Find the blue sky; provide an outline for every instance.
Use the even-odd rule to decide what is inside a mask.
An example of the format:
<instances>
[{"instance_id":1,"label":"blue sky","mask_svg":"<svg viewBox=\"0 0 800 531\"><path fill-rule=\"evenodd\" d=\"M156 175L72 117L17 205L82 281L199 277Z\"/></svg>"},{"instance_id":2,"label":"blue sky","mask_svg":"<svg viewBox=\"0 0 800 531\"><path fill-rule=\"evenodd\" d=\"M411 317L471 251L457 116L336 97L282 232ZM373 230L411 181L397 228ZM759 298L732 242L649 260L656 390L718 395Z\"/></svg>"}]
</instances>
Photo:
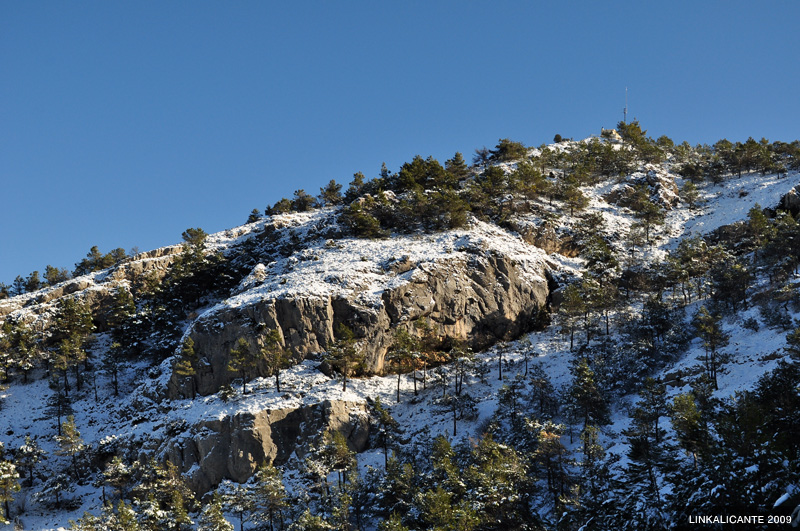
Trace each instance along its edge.
<instances>
[{"instance_id":1,"label":"blue sky","mask_svg":"<svg viewBox=\"0 0 800 531\"><path fill-rule=\"evenodd\" d=\"M115 247L149 249L179 241L183 229L200 226L210 233L243 223L253 208L262 209L301 188L316 194L331 178L347 185L356 170L375 177L384 161L392 172L416 154L445 160L460 150L469 161L475 149L506 137L532 145L550 142L555 134L581 139L621 120L627 86L630 111L653 136L665 135L694 144L753 137L789 141L798 138L800 60L796 31L800 5L796 2L448 2L420 2L2 2L0 10L0 283L51 265L70 268L95 244L105 253Z\"/></svg>"}]
</instances>

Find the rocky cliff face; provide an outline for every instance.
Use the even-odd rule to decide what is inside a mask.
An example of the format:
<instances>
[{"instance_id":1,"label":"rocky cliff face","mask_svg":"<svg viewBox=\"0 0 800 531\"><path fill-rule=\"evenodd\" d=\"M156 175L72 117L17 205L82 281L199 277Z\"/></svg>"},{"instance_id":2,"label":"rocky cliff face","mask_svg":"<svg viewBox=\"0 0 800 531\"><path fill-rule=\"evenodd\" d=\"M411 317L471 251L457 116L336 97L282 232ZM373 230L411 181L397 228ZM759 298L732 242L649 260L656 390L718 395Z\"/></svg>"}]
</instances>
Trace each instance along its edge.
<instances>
[{"instance_id":1,"label":"rocky cliff face","mask_svg":"<svg viewBox=\"0 0 800 531\"><path fill-rule=\"evenodd\" d=\"M422 317L426 318L437 336L464 341L474 349L481 349L499 340L511 339L530 329L533 317L546 302L548 291L543 265L524 263L500 251L473 247L447 258L419 263L408 257L393 261L387 268L387 278L379 297L371 299L341 293L264 297L244 306L230 307L221 306L198 319L193 325L190 333L201 361L196 380L199 394L212 394L237 376L227 370L230 351L241 336L255 342L256 331L260 324L281 330L286 346L291 349L296 360L327 349L334 340L334 329L342 322L353 330L366 357L367 372L380 373L384 368L384 359L391 342L395 327L404 327L411 333L417 333L411 322ZM170 396L186 395L186 382L175 375L170 384Z\"/></svg>"},{"instance_id":2,"label":"rocky cliff face","mask_svg":"<svg viewBox=\"0 0 800 531\"><path fill-rule=\"evenodd\" d=\"M301 458L307 453L310 444L318 440L321 434L330 431L338 431L344 435L351 450L359 452L367 448L369 433L369 420L365 403L327 400L316 404L258 411L244 411L214 419L201 421L192 428L193 435L177 440L166 440L165 457L179 468L186 476L191 488L197 493L205 493L225 479L244 483L262 463L281 465L294 454Z\"/></svg>"}]
</instances>

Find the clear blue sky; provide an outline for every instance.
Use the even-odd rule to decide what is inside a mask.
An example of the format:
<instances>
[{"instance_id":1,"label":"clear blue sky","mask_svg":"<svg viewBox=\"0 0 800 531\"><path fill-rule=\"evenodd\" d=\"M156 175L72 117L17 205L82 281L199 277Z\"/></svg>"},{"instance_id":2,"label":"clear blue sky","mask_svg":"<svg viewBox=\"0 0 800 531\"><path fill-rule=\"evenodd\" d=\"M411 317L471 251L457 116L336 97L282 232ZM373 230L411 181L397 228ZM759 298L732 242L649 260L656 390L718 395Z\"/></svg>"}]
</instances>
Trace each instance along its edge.
<instances>
[{"instance_id":1,"label":"clear blue sky","mask_svg":"<svg viewBox=\"0 0 800 531\"><path fill-rule=\"evenodd\" d=\"M431 1L391 2L187 2L1 2L0 15L0 283L49 265L71 268L95 244L105 253L115 247L149 249L179 241L183 229L200 226L210 233L243 223L252 208L262 209L301 188L314 194L332 178L346 185L356 170L375 177L384 161L392 172L416 154L444 160L461 150L469 161L475 149L507 136L532 146L551 141L555 133L579 139L620 121L627 85L630 111L652 135L698 143L755 138L790 141L800 136L798 2L637 2Z\"/></svg>"}]
</instances>

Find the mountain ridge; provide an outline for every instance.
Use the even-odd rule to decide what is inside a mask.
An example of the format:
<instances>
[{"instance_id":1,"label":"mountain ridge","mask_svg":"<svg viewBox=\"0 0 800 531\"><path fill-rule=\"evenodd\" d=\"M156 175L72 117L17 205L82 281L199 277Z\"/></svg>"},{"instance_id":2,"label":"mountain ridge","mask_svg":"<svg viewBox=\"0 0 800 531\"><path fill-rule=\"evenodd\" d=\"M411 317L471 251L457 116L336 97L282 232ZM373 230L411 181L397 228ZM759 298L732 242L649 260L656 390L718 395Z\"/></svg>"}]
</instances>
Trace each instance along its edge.
<instances>
[{"instance_id":1,"label":"mountain ridge","mask_svg":"<svg viewBox=\"0 0 800 531\"><path fill-rule=\"evenodd\" d=\"M55 337L65 294L89 303L99 341L87 351L95 364L110 356L113 344L124 337L132 350L120 359L127 365L82 375L107 381L95 406L85 388L74 400L92 414L76 414L77 422L90 427L101 406L124 417L109 424L115 443L101 442L112 435L99 427L85 431L89 449L80 450L86 476L99 478L114 456L143 467L148 454L183 474L198 496L218 486L225 492L236 490L230 480L245 481L265 459L249 444L240 457L249 464L234 475L220 471L220 457L211 457L200 477L202 458L175 449L219 445L245 435L272 445L266 429L242 427L225 435L207 426L240 413L358 403L361 413L345 406L330 433L361 429L358 445L346 438L349 451L359 451L359 469L364 476L382 469L386 423L377 419L374 398L384 403L405 427L404 445L422 444L423 433L431 429L429 439L452 431L453 444L490 433L522 453L522 445L503 426L518 426L522 415L507 405L514 386L534 394L537 382L547 381L564 405L560 413L546 413L541 397L524 407L530 421L579 455L571 430L582 422L570 420L570 408L590 408L604 402L609 411L583 411L601 426L599 442L615 457L617 474L638 462L628 454L632 439L622 440L637 421L626 418L632 400L649 392L641 379L654 371L667 385L673 400L707 373L711 362L721 390L755 390L759 379L790 358L785 335L794 326L796 293L785 294L784 307L771 303L782 265L767 260L784 219L778 209L800 184L797 170L724 176L719 183L699 181L693 207L685 197L690 179L678 172L677 154L661 162L646 161L660 143L628 135L623 143L597 140L559 143L554 148L527 149L522 156L503 161L503 140L496 155L452 182L441 176L432 161L413 162L383 183L404 182L402 192L369 187L347 204L297 213L275 213L264 220L150 252L107 269L39 291L0 301L3 322L27 322L31 329L53 329ZM46 417L33 422L19 412L27 388L46 395L45 367L32 368L36 381L25 385L17 374L6 393L6 408L11 408L7 450L20 447L23 432L39 436L54 469L64 464L47 436L52 429ZM694 235L729 227L729 239L756 248L710 258L712 266L699 276L673 276ZM239 375L229 367L239 337L263 348L266 331L278 330L279 346L291 351L294 365L278 369L285 391L272 390L275 375L264 359ZM291 492L303 492L324 519L335 517L303 472L326 443L306 435L280 464ZM435 213L442 224L433 228L415 228L428 222L405 210L407 205L423 206L437 179L479 206L461 222L459 210L439 205L425 215ZM580 177L587 182L568 183L577 163L567 158L584 150L614 158L614 152L633 157L620 175ZM529 526L552 527L554 515L583 518L580 505L565 504L540 485L540 494L526 497ZM341 323L367 346L352 343L362 355L375 347L378 359L391 352L393 376L381 362L364 371L379 374L347 380L348 366L331 355L351 347ZM720 346L725 356L712 361L701 331L693 332L700 307L714 303L732 346ZM41 477L24 487L33 505L40 507L37 528L45 529L61 512L48 497L54 488ZM607 387L593 406L573 395L581 370ZM723 284L725 271L757 262L741 297ZM97 490L74 479L82 508L98 510ZM117 410L109 388L113 371L119 371L127 394ZM773 209L760 243L751 234L758 221L756 205ZM679 489L669 488L667 469L652 464L662 485L656 493L667 499ZM123 291L139 300L123 321L116 317ZM68 382L67 369L50 368L54 396ZM490 341L479 341L480 323L498 312ZM324 300L331 313L299 309L298 300ZM459 291L476 282L457 311L446 310ZM459 313L476 312L475 327L451 323ZM530 477L553 473L531 454ZM470 400L451 388L471 365L466 379ZM282 320L264 301L289 301ZM656 517L662 509L653 505L644 512L650 517L676 522L677 515ZM427 526L425 513L409 516L408 525ZM509 522L522 518L523 502L514 502ZM685 446L678 426L668 434L676 446ZM373 514L372 528L389 519L389 512ZM790 481L779 486L793 502L796 492ZM395 451L409 459L421 459L395 442ZM181 360L188 360L194 374L187 376L179 370ZM250 385L250 394L234 390L229 384ZM531 243L549 241L550 253ZM488 508L476 518L487 527ZM531 379L532 366L547 377ZM51 345L49 352L62 352L64 343ZM352 238L359 230L377 238ZM145 501L132 497L142 515ZM192 338L194 358L188 354L187 339ZM143 329L135 319L152 319ZM611 283L619 294L603 293ZM517 288L532 294L511 296ZM497 382L486 374L498 369ZM397 228L407 214L407 229ZM795 285L791 272L784 286ZM302 421L287 430L299 432ZM470 342L478 353L467 355Z\"/></svg>"}]
</instances>

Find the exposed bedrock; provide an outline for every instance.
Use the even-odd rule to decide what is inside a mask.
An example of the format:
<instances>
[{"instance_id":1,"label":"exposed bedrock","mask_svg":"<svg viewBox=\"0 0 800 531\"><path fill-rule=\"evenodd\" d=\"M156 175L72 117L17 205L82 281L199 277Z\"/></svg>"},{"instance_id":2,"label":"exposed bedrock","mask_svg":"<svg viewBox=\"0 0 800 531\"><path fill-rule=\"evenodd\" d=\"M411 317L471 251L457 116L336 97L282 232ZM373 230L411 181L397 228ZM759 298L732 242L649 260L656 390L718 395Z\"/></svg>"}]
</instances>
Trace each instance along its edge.
<instances>
[{"instance_id":1,"label":"exposed bedrock","mask_svg":"<svg viewBox=\"0 0 800 531\"><path fill-rule=\"evenodd\" d=\"M330 431L338 431L344 435L351 450L359 453L367 448L369 432L369 420L365 403L329 400L316 404L259 411L242 411L216 419L202 420L192 428L193 435L178 439L169 440L165 455L186 477L191 488L197 493L205 493L225 479L243 483L264 463L281 465L294 454L302 458L321 434Z\"/></svg>"},{"instance_id":2,"label":"exposed bedrock","mask_svg":"<svg viewBox=\"0 0 800 531\"><path fill-rule=\"evenodd\" d=\"M358 294L329 296L296 296L284 298L266 298L248 306L223 308L200 318L192 325L191 336L201 361L195 378L197 391L204 395L215 393L222 386L231 382L237 375L228 371L229 353L241 336L254 343L259 323L280 330L296 361L314 353L325 351L335 339L334 330L341 322L353 330L366 356L367 372L380 373L384 368L384 359L396 327L405 327L410 333L417 333L412 321L424 316L439 337L465 341L474 349L482 349L500 340L510 340L529 330L534 316L547 299L548 288L543 265L534 272L530 264L521 264L507 256L491 252L476 251L450 259L417 264L399 275L405 282L385 288L379 298L365 299ZM186 379L173 375L169 387L170 397L188 396L191 392ZM266 376L265 367L260 367L261 374Z\"/></svg>"}]
</instances>

